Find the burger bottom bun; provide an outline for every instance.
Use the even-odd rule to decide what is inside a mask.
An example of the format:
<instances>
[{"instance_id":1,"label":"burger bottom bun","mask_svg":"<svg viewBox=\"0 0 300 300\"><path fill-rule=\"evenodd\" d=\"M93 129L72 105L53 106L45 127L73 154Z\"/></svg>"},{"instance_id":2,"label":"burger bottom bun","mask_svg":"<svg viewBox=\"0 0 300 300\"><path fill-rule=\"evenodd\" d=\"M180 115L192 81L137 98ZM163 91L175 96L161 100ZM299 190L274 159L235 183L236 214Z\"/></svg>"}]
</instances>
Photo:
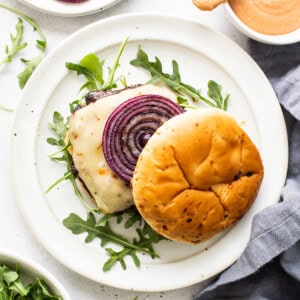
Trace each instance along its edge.
<instances>
[{"instance_id":1,"label":"burger bottom bun","mask_svg":"<svg viewBox=\"0 0 300 300\"><path fill-rule=\"evenodd\" d=\"M162 125L150 139L139 157L132 181L133 198L137 208L147 223L156 231L169 239L191 244L197 244L230 227L246 213L256 197L263 177L263 167L259 152L256 147L245 132L229 114L217 109L200 109L202 110L189 111L172 118Z\"/></svg>"}]
</instances>

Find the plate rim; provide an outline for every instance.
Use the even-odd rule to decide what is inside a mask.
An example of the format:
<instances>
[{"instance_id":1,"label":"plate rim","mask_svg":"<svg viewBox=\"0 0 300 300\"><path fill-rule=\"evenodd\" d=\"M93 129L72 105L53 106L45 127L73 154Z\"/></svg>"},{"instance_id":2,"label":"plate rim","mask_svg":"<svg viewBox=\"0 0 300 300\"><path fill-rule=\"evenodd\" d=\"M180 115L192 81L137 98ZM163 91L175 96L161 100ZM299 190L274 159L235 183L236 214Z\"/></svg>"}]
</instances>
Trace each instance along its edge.
<instances>
[{"instance_id":1,"label":"plate rim","mask_svg":"<svg viewBox=\"0 0 300 300\"><path fill-rule=\"evenodd\" d=\"M271 89L274 98L277 99L274 91L270 83L262 71L251 57L239 46L223 34L203 24L185 17L179 17L173 14L157 13L131 13L129 14L124 14L104 19L93 23L82 28L74 33L49 53L42 63L42 64L46 65L48 60L51 60L51 56L53 55L71 41L79 36L93 27L102 26L112 21L122 21L138 17L151 17L170 18L194 24L203 28L219 36L232 46L236 48L246 57L247 61L251 63L265 80L265 82ZM118 288L140 291L160 291L181 288L201 282L203 279L196 279L188 284L184 284L180 286L176 286L160 287L159 289L134 287L135 288L116 285L87 276L72 266L65 264L68 267L74 271L92 280L100 282ZM280 114L281 118L283 133L285 132L285 139L286 143L283 143L283 151L285 154L283 165L285 165L282 175L282 186L278 188L278 198L274 203L280 200L279 199L280 192L284 184L287 170L288 154L287 136L285 124L279 103L274 102L275 110ZM17 112L19 111L20 103L26 91L30 89L32 83L39 75L41 69L39 68L34 74L23 91L19 100L16 112L15 112L13 124L13 134L15 131L17 120ZM59 261L63 263L58 254L50 252L44 243L43 239L39 235L30 223L29 219L23 211L22 213L30 228L35 234L35 235L42 243L49 253L55 257ZM222 271L236 261L243 251L242 249L238 257L227 260L227 263L218 273ZM15 187L14 193L20 207L22 207L17 190L19 189ZM10 168L12 181L14 181L13 174L14 167ZM13 151L14 137L13 135L11 146ZM215 273L204 279L204 280L215 275ZM13 159L11 159L12 167L13 165ZM13 183L13 187L18 184Z\"/></svg>"}]
</instances>

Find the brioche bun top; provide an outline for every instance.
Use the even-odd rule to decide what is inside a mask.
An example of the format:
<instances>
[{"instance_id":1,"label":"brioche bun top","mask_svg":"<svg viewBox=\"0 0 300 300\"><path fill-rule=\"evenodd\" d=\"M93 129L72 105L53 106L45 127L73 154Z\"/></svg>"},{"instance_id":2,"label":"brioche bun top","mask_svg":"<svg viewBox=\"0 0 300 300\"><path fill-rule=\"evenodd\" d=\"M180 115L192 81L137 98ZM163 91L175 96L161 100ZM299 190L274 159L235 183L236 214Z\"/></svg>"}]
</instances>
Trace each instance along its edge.
<instances>
[{"instance_id":1,"label":"brioche bun top","mask_svg":"<svg viewBox=\"0 0 300 300\"><path fill-rule=\"evenodd\" d=\"M229 114L217 109L200 109L186 112L174 117L163 124L150 139L143 150L138 160L132 181L133 198L137 208L147 223L157 232L170 239L191 244L196 244L206 240L230 226L243 216L256 198L263 176L263 167L260 155L256 147L245 132Z\"/></svg>"}]
</instances>

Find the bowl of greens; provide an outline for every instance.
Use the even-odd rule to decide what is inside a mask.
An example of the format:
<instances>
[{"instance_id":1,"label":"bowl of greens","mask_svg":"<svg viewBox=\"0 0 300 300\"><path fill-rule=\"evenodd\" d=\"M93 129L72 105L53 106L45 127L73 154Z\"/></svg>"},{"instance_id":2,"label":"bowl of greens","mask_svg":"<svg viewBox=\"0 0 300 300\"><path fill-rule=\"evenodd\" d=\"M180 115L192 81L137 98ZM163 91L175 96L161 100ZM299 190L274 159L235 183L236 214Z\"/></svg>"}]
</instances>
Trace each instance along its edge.
<instances>
[{"instance_id":1,"label":"bowl of greens","mask_svg":"<svg viewBox=\"0 0 300 300\"><path fill-rule=\"evenodd\" d=\"M0 249L0 299L11 299L9 300L21 299L40 300L38 299L69 300L71 299L66 290L56 278L43 267L37 263L17 253L11 251Z\"/></svg>"}]
</instances>

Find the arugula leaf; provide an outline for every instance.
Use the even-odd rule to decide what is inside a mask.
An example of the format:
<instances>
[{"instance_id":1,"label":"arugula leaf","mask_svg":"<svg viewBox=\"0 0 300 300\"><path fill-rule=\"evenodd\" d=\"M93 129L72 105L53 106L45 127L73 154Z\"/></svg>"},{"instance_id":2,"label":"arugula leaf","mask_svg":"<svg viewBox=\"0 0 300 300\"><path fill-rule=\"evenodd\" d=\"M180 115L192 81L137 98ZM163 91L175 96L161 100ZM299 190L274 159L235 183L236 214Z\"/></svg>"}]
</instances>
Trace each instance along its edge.
<instances>
[{"instance_id":1,"label":"arugula leaf","mask_svg":"<svg viewBox=\"0 0 300 300\"><path fill-rule=\"evenodd\" d=\"M96 55L92 53L85 56L85 57L81 59L80 64L82 66L86 68L92 72L92 74L95 74L96 81L97 79L101 85L102 84L104 83L103 76L103 70L104 60L99 60L98 56L96 56Z\"/></svg>"},{"instance_id":2,"label":"arugula leaf","mask_svg":"<svg viewBox=\"0 0 300 300\"><path fill-rule=\"evenodd\" d=\"M77 73L77 75L84 75L87 81L80 89L87 88L89 91L94 90L99 90L101 87L102 78L100 76L100 68L102 68L102 64L98 59L96 55L91 53L84 57L84 60L88 62L88 65L93 65L94 63L93 71L89 66L85 66L82 64L76 64L68 62L65 65L69 70L78 72ZM102 70L101 73L102 75Z\"/></svg>"},{"instance_id":3,"label":"arugula leaf","mask_svg":"<svg viewBox=\"0 0 300 300\"><path fill-rule=\"evenodd\" d=\"M111 228L109 221L115 217L118 220L119 213L107 215L97 221L94 214L96 212L89 212L85 221L79 216L73 213L70 214L63 222L65 227L72 231L73 234L78 234L87 233L85 240L86 244L98 237L101 241L101 247L103 247L110 242L123 247L122 251L116 251L110 248L105 249L107 253L110 257L103 266L103 271L109 271L118 261L124 270L126 269L126 263L124 259L127 256L131 256L136 266L140 266L140 261L137 255L137 252L141 252L145 254L150 255L153 259L159 257L157 253L154 250L153 245L166 238L161 236L152 229L141 217L135 208L123 213L128 215L128 218L124 225L125 229L132 227L137 222L141 222L140 226L136 228L137 238L134 238L132 241L114 232Z\"/></svg>"},{"instance_id":4,"label":"arugula leaf","mask_svg":"<svg viewBox=\"0 0 300 300\"><path fill-rule=\"evenodd\" d=\"M48 124L51 129L55 132L59 139L55 141L58 143L56 144L63 146L65 145L65 141L64 141L68 127L68 123L67 119L65 122L64 118L59 112L55 111L52 118L53 123L50 123ZM53 137L52 139L54 139Z\"/></svg>"},{"instance_id":5,"label":"arugula leaf","mask_svg":"<svg viewBox=\"0 0 300 300\"><path fill-rule=\"evenodd\" d=\"M126 264L124 258L124 257L129 256L131 256L133 260L133 261L137 267L140 267L140 261L135 252L135 251L128 249L124 248L124 249L118 252L110 248L105 248L106 252L108 253L110 257L105 263L103 266L102 270L105 272L108 271L118 262L120 263L124 271L125 270L127 269Z\"/></svg>"},{"instance_id":6,"label":"arugula leaf","mask_svg":"<svg viewBox=\"0 0 300 300\"><path fill-rule=\"evenodd\" d=\"M177 98L177 102L179 106L180 106L184 109L188 108L193 109L197 109L197 107L191 106L189 103L188 99L184 98L185 97L178 96Z\"/></svg>"},{"instance_id":7,"label":"arugula leaf","mask_svg":"<svg viewBox=\"0 0 300 300\"><path fill-rule=\"evenodd\" d=\"M10 268L5 265L0 265L0 300L17 300L22 299L27 300L25 299L32 300L47 300L45 299L54 300L62 300L62 297L58 295L54 295L50 290L47 285L45 281L37 277L36 279L27 285L22 281L18 265L17 265L15 270L11 270Z\"/></svg>"},{"instance_id":8,"label":"arugula leaf","mask_svg":"<svg viewBox=\"0 0 300 300\"><path fill-rule=\"evenodd\" d=\"M109 222L110 219L116 218L116 214L114 213L112 214L106 214L102 216L101 217L96 223L95 225L98 226L103 226L108 222ZM119 214L117 218L117 223L120 224L123 218L122 214ZM121 221L119 217L119 215L121 217Z\"/></svg>"},{"instance_id":9,"label":"arugula leaf","mask_svg":"<svg viewBox=\"0 0 300 300\"><path fill-rule=\"evenodd\" d=\"M31 76L34 70L35 70L42 60L42 54L40 54L30 60L22 59L21 60L26 66L24 70L20 73L18 74L19 84L19 85L22 90Z\"/></svg>"},{"instance_id":10,"label":"arugula leaf","mask_svg":"<svg viewBox=\"0 0 300 300\"><path fill-rule=\"evenodd\" d=\"M147 54L140 48L139 48L135 59L131 60L130 65L141 67L146 70L150 73L152 77L149 82L154 84L159 82L163 82L165 84L177 93L184 97L186 96L190 97L194 101L201 101L215 108L226 109L229 97L229 95L227 95L224 100L221 94L220 85L216 84L211 80L208 85L209 91L208 95L210 99L205 97L200 94L200 91L191 86L187 84L182 82L179 71L179 67L178 63L174 59L172 62L172 74L168 74L163 72L162 65L160 59L156 56L154 61L150 61Z\"/></svg>"},{"instance_id":11,"label":"arugula leaf","mask_svg":"<svg viewBox=\"0 0 300 300\"><path fill-rule=\"evenodd\" d=\"M76 178L72 171L72 165L73 161L71 155L68 150L71 145L69 141L66 141L66 134L68 130L69 126L69 120L64 118L59 112L55 111L53 114L52 121L48 125L51 130L56 134L56 138L52 137L48 138L47 141L48 144L60 147L58 151L49 155L48 157L55 161L61 161L66 163L66 171L63 176L50 185L45 192L46 193L50 192L53 188L63 181L66 180L70 180L76 195L80 200L89 210L93 210L93 209L82 195L76 183ZM62 154L59 156L57 155Z\"/></svg>"},{"instance_id":12,"label":"arugula leaf","mask_svg":"<svg viewBox=\"0 0 300 300\"><path fill-rule=\"evenodd\" d=\"M139 224L137 225L142 225L142 218L140 214L138 213L136 209L132 209L132 210L128 212L128 219L125 223L124 226L126 229L130 228L136 224L137 223Z\"/></svg>"},{"instance_id":13,"label":"arugula leaf","mask_svg":"<svg viewBox=\"0 0 300 300\"><path fill-rule=\"evenodd\" d=\"M5 266L3 266L3 271L2 275L3 277L3 281L7 284L7 288L11 291L13 291L23 296L27 295L26 289L24 285L22 283L20 279L19 273L17 271L13 271L9 269Z\"/></svg>"},{"instance_id":14,"label":"arugula leaf","mask_svg":"<svg viewBox=\"0 0 300 300\"><path fill-rule=\"evenodd\" d=\"M222 96L222 86L212 80L211 79L208 83L208 93L207 91L208 96L215 100L215 101L218 105L218 107L226 111L227 109L228 101L230 96L229 94L225 95L225 97Z\"/></svg>"},{"instance_id":15,"label":"arugula leaf","mask_svg":"<svg viewBox=\"0 0 300 300\"><path fill-rule=\"evenodd\" d=\"M10 34L11 45L10 49L8 45L6 45L5 50L5 56L0 62L0 66L3 64L11 62L14 56L16 56L18 53L19 52L27 46L27 43L22 43L23 33L24 28L23 24L23 20L20 18L18 18L18 22L16 26L16 35Z\"/></svg>"},{"instance_id":16,"label":"arugula leaf","mask_svg":"<svg viewBox=\"0 0 300 300\"><path fill-rule=\"evenodd\" d=\"M43 54L46 50L47 43L46 38L43 32L35 20L22 13L18 10L2 3L0 3L0 7L10 11L20 17L17 26L17 33L16 37L11 35L12 49L10 50L6 47L6 53L9 57L4 62L10 62L13 56L19 51L26 47L26 43L21 44L21 39L23 35L23 21L21 24L20 20L22 19L32 26L34 30L38 33L41 38L42 39L36 40L36 45L40 52L38 55L31 59L22 59L20 60L26 64L25 68L22 72L18 74L19 84L20 88L23 89L28 80L31 76L33 72L42 60Z\"/></svg>"},{"instance_id":17,"label":"arugula leaf","mask_svg":"<svg viewBox=\"0 0 300 300\"><path fill-rule=\"evenodd\" d=\"M88 234L85 240L86 244L90 242L96 237L101 238L101 247L105 246L109 242L113 242L119 245L126 247L130 249L143 251L149 254L155 254L145 249L141 248L136 245L132 243L121 235L114 233L110 226L108 221L104 226L96 226L96 220L94 214L91 212L89 212L86 220L81 219L77 214L71 213L68 218L64 219L63 223L65 227L71 230L73 234L80 234L84 232Z\"/></svg>"},{"instance_id":18,"label":"arugula leaf","mask_svg":"<svg viewBox=\"0 0 300 300\"><path fill-rule=\"evenodd\" d=\"M110 67L107 81L104 80L103 75L103 68L105 61L103 60L100 61L98 57L95 54L91 53L82 58L79 64L72 63L67 61L65 65L68 70L77 72L77 76L82 75L87 79L86 83L81 86L80 90L83 90L85 87L88 91L97 90L109 90L113 88L117 87L117 80L115 80L115 74L120 64L119 65L120 58L123 52L128 40L128 38L123 41L120 47L113 65L111 69ZM126 82L123 77L119 80L123 83Z\"/></svg>"},{"instance_id":19,"label":"arugula leaf","mask_svg":"<svg viewBox=\"0 0 300 300\"><path fill-rule=\"evenodd\" d=\"M120 62L120 58L127 44L128 40L128 38L126 38L122 43L117 54L115 61L112 68L109 68L109 75L108 79L106 83L104 83L103 90L111 90L111 89L116 87L117 86L116 82L114 78L116 70L117 70L120 65L119 60ZM125 78L123 77L122 77L123 79Z\"/></svg>"},{"instance_id":20,"label":"arugula leaf","mask_svg":"<svg viewBox=\"0 0 300 300\"><path fill-rule=\"evenodd\" d=\"M62 300L62 297L57 295L52 294L49 289L47 285L44 280L40 279L41 278L36 278L34 282L31 285L27 286L28 295L30 295L30 298L28 299L41 300Z\"/></svg>"}]
</instances>

